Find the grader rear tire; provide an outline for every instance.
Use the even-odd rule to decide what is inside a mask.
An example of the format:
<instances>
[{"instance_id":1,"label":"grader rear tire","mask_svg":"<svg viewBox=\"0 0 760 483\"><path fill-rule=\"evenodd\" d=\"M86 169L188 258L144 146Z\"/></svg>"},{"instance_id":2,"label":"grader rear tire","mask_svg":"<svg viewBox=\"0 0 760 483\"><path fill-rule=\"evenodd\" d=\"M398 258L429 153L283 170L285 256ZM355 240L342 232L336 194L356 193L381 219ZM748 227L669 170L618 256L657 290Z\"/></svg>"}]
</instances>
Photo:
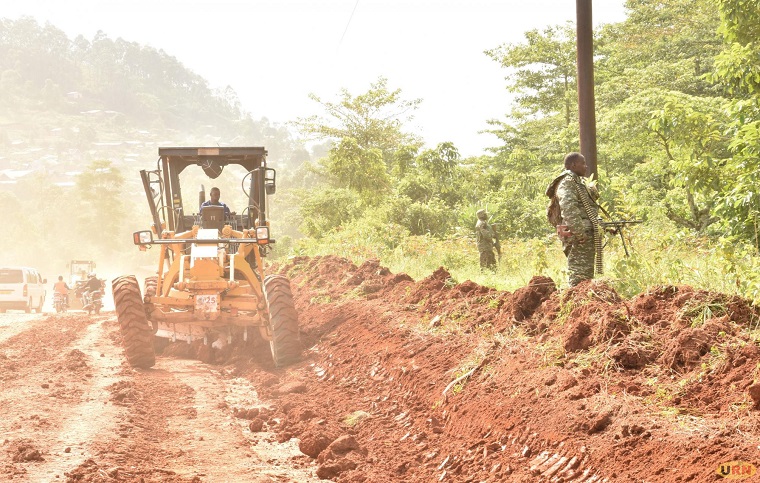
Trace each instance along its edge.
<instances>
[{"instance_id":1,"label":"grader rear tire","mask_svg":"<svg viewBox=\"0 0 760 483\"><path fill-rule=\"evenodd\" d=\"M270 328L272 332L272 338L270 346L274 362L276 367L280 367L299 361L301 356L301 344L299 336L298 317L293 301L289 280L281 275L274 275L264 278L264 294L268 306L270 318Z\"/></svg>"},{"instance_id":2,"label":"grader rear tire","mask_svg":"<svg viewBox=\"0 0 760 483\"><path fill-rule=\"evenodd\" d=\"M144 368L149 368L155 365L155 355L153 347L153 331L146 318L138 282L134 276L123 276L112 280L112 287L114 302L123 339L123 343L128 363L133 367Z\"/></svg>"}]
</instances>

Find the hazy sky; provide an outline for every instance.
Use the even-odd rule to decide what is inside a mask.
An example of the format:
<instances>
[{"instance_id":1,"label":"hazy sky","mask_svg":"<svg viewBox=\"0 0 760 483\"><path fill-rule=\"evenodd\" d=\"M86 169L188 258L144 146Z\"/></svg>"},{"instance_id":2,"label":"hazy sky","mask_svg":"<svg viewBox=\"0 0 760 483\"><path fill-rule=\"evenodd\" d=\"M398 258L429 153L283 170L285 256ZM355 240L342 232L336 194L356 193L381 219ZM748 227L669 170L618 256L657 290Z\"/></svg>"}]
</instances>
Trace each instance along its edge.
<instances>
[{"instance_id":1,"label":"hazy sky","mask_svg":"<svg viewBox=\"0 0 760 483\"><path fill-rule=\"evenodd\" d=\"M505 70L482 52L502 44L522 41L524 31L575 20L576 0L132 0L10 0L0 10L2 17L15 19L22 15L34 16L41 24L49 22L72 37L81 34L90 41L99 29L113 39L120 38L161 49L210 82L212 87L231 86L238 94L243 105L255 118L266 117L276 124L321 112L318 105L306 97L311 91L325 100L336 100L341 87L354 94L364 93L379 76L387 77L389 89L401 88L404 99L424 99L409 129L424 137L428 147L451 140L464 156L483 154L484 149L497 143L492 135L478 133L490 118L503 119L508 110L509 96L505 89ZM624 0L594 0L594 25L624 20Z\"/></svg>"}]
</instances>

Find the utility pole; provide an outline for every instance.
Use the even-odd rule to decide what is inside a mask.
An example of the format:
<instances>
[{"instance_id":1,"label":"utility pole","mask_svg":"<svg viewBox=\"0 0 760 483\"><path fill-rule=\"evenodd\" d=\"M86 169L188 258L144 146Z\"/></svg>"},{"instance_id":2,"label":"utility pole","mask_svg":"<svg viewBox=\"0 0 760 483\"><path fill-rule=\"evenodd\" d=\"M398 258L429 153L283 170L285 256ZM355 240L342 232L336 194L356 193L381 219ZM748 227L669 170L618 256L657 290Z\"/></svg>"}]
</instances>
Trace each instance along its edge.
<instances>
[{"instance_id":1,"label":"utility pole","mask_svg":"<svg viewBox=\"0 0 760 483\"><path fill-rule=\"evenodd\" d=\"M592 0L576 0L577 30L577 75L580 143L580 150L586 159L587 167L587 175L598 178L595 110L594 81L593 46Z\"/></svg>"}]
</instances>

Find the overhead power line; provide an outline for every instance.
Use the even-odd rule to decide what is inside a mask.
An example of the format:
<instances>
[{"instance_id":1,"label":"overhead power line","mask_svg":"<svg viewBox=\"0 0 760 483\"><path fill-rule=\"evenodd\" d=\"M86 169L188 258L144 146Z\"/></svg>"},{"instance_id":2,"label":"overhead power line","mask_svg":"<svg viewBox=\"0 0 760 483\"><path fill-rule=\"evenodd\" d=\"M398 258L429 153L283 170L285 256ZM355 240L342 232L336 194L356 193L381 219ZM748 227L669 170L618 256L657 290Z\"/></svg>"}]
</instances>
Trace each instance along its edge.
<instances>
[{"instance_id":1,"label":"overhead power line","mask_svg":"<svg viewBox=\"0 0 760 483\"><path fill-rule=\"evenodd\" d=\"M347 31L350 25L351 21L358 6L359 0L356 0L355 6L354 7L349 18L343 33L341 37L339 42L339 46L341 45Z\"/></svg>"}]
</instances>

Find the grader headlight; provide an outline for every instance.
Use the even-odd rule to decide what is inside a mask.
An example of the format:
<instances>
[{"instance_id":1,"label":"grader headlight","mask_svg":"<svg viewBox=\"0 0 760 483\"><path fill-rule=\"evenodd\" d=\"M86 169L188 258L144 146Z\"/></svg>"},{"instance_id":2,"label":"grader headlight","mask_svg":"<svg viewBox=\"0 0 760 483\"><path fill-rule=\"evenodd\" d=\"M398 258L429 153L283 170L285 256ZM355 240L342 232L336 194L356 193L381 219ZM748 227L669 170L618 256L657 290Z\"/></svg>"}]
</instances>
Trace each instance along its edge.
<instances>
[{"instance_id":1,"label":"grader headlight","mask_svg":"<svg viewBox=\"0 0 760 483\"><path fill-rule=\"evenodd\" d=\"M256 228L255 235L256 233L257 244L265 245L269 243L269 227L265 226L261 226Z\"/></svg>"},{"instance_id":2,"label":"grader headlight","mask_svg":"<svg viewBox=\"0 0 760 483\"><path fill-rule=\"evenodd\" d=\"M135 245L145 245L153 243L153 237L151 231L141 231L133 233L133 240Z\"/></svg>"}]
</instances>

